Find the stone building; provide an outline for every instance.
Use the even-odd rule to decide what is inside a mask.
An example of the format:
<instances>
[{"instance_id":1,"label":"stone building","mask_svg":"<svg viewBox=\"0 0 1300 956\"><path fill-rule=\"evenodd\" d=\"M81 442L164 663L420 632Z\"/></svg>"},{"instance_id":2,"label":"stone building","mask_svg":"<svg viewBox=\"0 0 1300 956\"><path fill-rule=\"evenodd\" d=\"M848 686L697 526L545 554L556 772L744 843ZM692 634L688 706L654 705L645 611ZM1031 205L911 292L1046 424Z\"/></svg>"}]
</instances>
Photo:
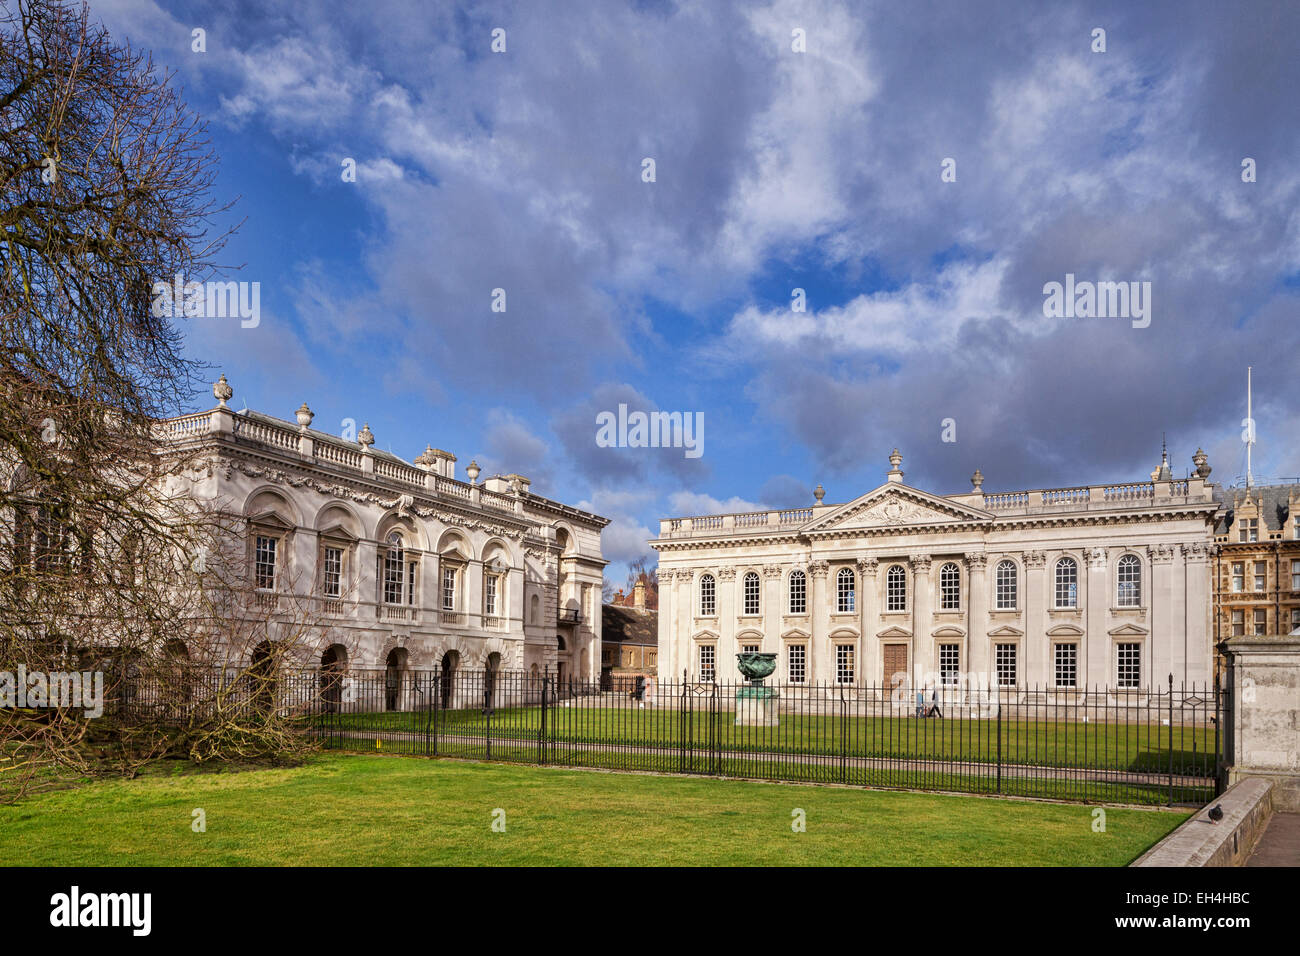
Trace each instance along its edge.
<instances>
[{"instance_id":1,"label":"stone building","mask_svg":"<svg viewBox=\"0 0 1300 956\"><path fill-rule=\"evenodd\" d=\"M328 645L316 648L314 662L335 667L550 669L551 675L596 679L600 660L602 578L601 531L608 520L532 492L529 480L519 474L481 478L474 461L458 479L454 454L430 447L411 463L376 448L368 424L353 441L310 428L313 414L304 402L293 422L250 411L236 412L226 405L233 392L223 376L214 388L215 409L169 420L161 426L165 439L198 461L185 493L243 518L252 575L261 610L272 616L304 603L329 627Z\"/></svg>"},{"instance_id":2,"label":"stone building","mask_svg":"<svg viewBox=\"0 0 1300 956\"><path fill-rule=\"evenodd\" d=\"M626 596L620 591L610 603L603 606L601 686L607 689L623 689L638 678L652 677L657 673L658 655L658 613L653 600L654 591L649 589L644 575L634 583L632 594Z\"/></svg>"},{"instance_id":3,"label":"stone building","mask_svg":"<svg viewBox=\"0 0 1300 956\"><path fill-rule=\"evenodd\" d=\"M974 682L1066 689L1100 686L1129 689L1163 685L1171 672L1177 682L1204 682L1212 679L1211 555L1217 508L1203 453L1196 456L1197 472L1182 480L1172 478L1166 455L1150 481L1025 491L986 493L978 470L967 493L941 496L906 484L896 449L884 484L844 504L824 504L820 485L812 508L664 519L652 544L660 556L659 673L736 681L735 653L745 650L776 652L780 681L881 685Z\"/></svg>"},{"instance_id":4,"label":"stone building","mask_svg":"<svg viewBox=\"0 0 1300 956\"><path fill-rule=\"evenodd\" d=\"M1222 510L1216 532L1216 553L1213 564L1214 632L1216 641L1236 637L1300 633L1300 484L1223 489L1221 502Z\"/></svg>"}]
</instances>

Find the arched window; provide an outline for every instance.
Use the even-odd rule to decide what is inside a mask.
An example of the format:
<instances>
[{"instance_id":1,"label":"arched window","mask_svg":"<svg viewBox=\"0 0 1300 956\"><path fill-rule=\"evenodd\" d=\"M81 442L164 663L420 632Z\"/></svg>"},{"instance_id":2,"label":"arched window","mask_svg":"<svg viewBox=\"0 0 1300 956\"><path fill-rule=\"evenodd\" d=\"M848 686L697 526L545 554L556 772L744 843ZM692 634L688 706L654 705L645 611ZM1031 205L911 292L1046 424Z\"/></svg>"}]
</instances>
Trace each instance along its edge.
<instances>
[{"instance_id":1,"label":"arched window","mask_svg":"<svg viewBox=\"0 0 1300 956\"><path fill-rule=\"evenodd\" d=\"M534 625L540 623L540 599L538 595L534 594L530 600L530 623Z\"/></svg>"},{"instance_id":2,"label":"arched window","mask_svg":"<svg viewBox=\"0 0 1300 956\"><path fill-rule=\"evenodd\" d=\"M887 611L906 611L907 607L906 594L906 574L904 568L900 565L892 565L887 571L887 582L886 607Z\"/></svg>"},{"instance_id":3,"label":"arched window","mask_svg":"<svg viewBox=\"0 0 1300 956\"><path fill-rule=\"evenodd\" d=\"M1017 568L1014 562L1010 560L1003 560L996 565L995 572L995 608L999 610L1015 610L1017 606L1018 594Z\"/></svg>"},{"instance_id":4,"label":"arched window","mask_svg":"<svg viewBox=\"0 0 1300 956\"><path fill-rule=\"evenodd\" d=\"M807 593L806 574L801 570L794 570L789 576L789 615L802 615L806 613L807 607Z\"/></svg>"},{"instance_id":5,"label":"arched window","mask_svg":"<svg viewBox=\"0 0 1300 956\"><path fill-rule=\"evenodd\" d=\"M699 612L701 617L712 617L716 615L716 584L714 576L710 574L705 574L700 578L699 593Z\"/></svg>"},{"instance_id":6,"label":"arched window","mask_svg":"<svg viewBox=\"0 0 1300 956\"><path fill-rule=\"evenodd\" d=\"M391 532L386 539L387 546L382 557L381 576L384 602L388 604L414 604L414 597L417 563L413 556L409 555L405 548L402 536L397 532Z\"/></svg>"},{"instance_id":7,"label":"arched window","mask_svg":"<svg viewBox=\"0 0 1300 956\"><path fill-rule=\"evenodd\" d=\"M1055 569L1055 600L1054 607L1059 608L1077 608L1077 564L1074 559L1066 557L1057 562Z\"/></svg>"},{"instance_id":8,"label":"arched window","mask_svg":"<svg viewBox=\"0 0 1300 956\"><path fill-rule=\"evenodd\" d=\"M1125 554L1118 561L1118 582L1117 607L1141 607L1141 563L1139 558L1132 554Z\"/></svg>"},{"instance_id":9,"label":"arched window","mask_svg":"<svg viewBox=\"0 0 1300 956\"><path fill-rule=\"evenodd\" d=\"M743 578L743 615L758 615L760 611L760 580L757 572L746 572Z\"/></svg>"},{"instance_id":10,"label":"arched window","mask_svg":"<svg viewBox=\"0 0 1300 956\"><path fill-rule=\"evenodd\" d=\"M853 570L849 568L841 568L837 574L836 579L837 605L836 604L837 613L852 613L855 609L855 575Z\"/></svg>"},{"instance_id":11,"label":"arched window","mask_svg":"<svg viewBox=\"0 0 1300 956\"><path fill-rule=\"evenodd\" d=\"M956 563L948 562L941 566L939 575L940 583L940 610L960 610L960 569Z\"/></svg>"}]
</instances>

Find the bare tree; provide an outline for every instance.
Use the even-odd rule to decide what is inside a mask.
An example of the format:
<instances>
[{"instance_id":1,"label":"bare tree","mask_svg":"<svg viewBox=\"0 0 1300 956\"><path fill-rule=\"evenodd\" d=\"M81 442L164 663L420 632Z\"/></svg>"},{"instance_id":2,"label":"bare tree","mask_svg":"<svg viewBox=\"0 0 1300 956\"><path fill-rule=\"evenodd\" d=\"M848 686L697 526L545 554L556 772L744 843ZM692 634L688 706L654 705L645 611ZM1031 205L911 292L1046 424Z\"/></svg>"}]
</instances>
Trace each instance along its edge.
<instances>
[{"instance_id":1,"label":"bare tree","mask_svg":"<svg viewBox=\"0 0 1300 956\"><path fill-rule=\"evenodd\" d=\"M202 282L221 271L216 259L230 231L208 235L228 207L210 199L217 164L202 123L146 54L117 42L80 7L48 0L22 0L0 4L0 672L102 671L111 711L100 721L87 721L79 709L0 707L0 799L22 792L62 766L84 774L104 769L131 772L150 759L178 750L196 759L281 753L300 746L274 684L285 667L322 638L309 606L261 609L249 579L242 520L218 507L201 507L185 492L196 469L207 467L161 433L157 423L190 403L198 369L184 354L171 311L154 308L155 283ZM178 720L162 720L168 706L180 707Z\"/></svg>"}]
</instances>

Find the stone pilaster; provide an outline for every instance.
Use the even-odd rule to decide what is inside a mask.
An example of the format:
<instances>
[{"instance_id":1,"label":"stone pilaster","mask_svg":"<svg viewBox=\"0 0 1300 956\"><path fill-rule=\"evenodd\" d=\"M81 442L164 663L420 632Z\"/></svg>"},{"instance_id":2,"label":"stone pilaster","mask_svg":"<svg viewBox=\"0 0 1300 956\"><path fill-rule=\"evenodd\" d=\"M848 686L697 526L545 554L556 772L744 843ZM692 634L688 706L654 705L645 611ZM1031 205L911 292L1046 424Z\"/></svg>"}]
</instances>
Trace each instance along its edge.
<instances>
[{"instance_id":1,"label":"stone pilaster","mask_svg":"<svg viewBox=\"0 0 1300 956\"><path fill-rule=\"evenodd\" d=\"M737 571L735 567L721 567L718 572L718 629L719 633L716 663L719 681L734 681L740 677L736 668L735 654L738 649L736 645L737 617L741 609L737 581Z\"/></svg>"},{"instance_id":2,"label":"stone pilaster","mask_svg":"<svg viewBox=\"0 0 1300 956\"><path fill-rule=\"evenodd\" d=\"M964 669L977 675L982 674L989 675L992 665L988 633L989 629L987 569L987 556L982 552L972 552L964 555L968 571L967 612L967 660ZM986 678L991 686L997 680L993 675Z\"/></svg>"},{"instance_id":3,"label":"stone pilaster","mask_svg":"<svg viewBox=\"0 0 1300 956\"><path fill-rule=\"evenodd\" d=\"M875 636L879 617L878 562L874 557L857 559L859 616L861 638L859 643L856 682L870 684L875 683L880 653L877 640Z\"/></svg>"},{"instance_id":4,"label":"stone pilaster","mask_svg":"<svg viewBox=\"0 0 1300 956\"><path fill-rule=\"evenodd\" d=\"M913 634L912 663L913 684L919 687L929 674L937 670L937 663L934 659L934 651L932 605L931 558L929 554L915 554L908 557L913 574L912 587L912 630Z\"/></svg>"},{"instance_id":5,"label":"stone pilaster","mask_svg":"<svg viewBox=\"0 0 1300 956\"><path fill-rule=\"evenodd\" d=\"M1022 645L1023 660L1022 682L1042 686L1050 683L1051 677L1048 671L1049 640L1046 635L1048 594L1046 576L1046 554L1040 551L1026 551L1023 557L1026 578L1024 595L1025 621L1025 635Z\"/></svg>"},{"instance_id":6,"label":"stone pilaster","mask_svg":"<svg viewBox=\"0 0 1300 956\"><path fill-rule=\"evenodd\" d=\"M1086 592L1082 597L1085 617L1084 622L1085 635L1081 652L1081 684L1088 685L1113 686L1115 682L1109 662L1111 640L1107 630L1108 610L1113 603L1107 549L1102 547L1093 547L1084 555L1086 565L1081 577L1086 579Z\"/></svg>"},{"instance_id":7,"label":"stone pilaster","mask_svg":"<svg viewBox=\"0 0 1300 956\"><path fill-rule=\"evenodd\" d=\"M829 642L830 598L827 593L827 580L829 572L829 563L823 560L815 560L810 563L809 570L812 587L810 611L811 633L808 652L808 672L810 682L820 671L819 659L829 655Z\"/></svg>"}]
</instances>

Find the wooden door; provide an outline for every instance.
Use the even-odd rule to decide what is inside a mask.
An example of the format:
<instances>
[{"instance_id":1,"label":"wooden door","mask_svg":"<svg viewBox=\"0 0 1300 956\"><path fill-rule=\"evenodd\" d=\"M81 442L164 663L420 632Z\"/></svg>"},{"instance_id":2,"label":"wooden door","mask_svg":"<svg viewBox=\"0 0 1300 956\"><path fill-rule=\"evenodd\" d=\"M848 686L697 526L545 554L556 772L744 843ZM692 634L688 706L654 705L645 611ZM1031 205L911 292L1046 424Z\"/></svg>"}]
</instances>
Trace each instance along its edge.
<instances>
[{"instance_id":1,"label":"wooden door","mask_svg":"<svg viewBox=\"0 0 1300 956\"><path fill-rule=\"evenodd\" d=\"M896 675L902 674L901 682L905 687L910 683L908 672L908 649L906 644L897 643L883 645L883 681L886 687L893 689L901 681Z\"/></svg>"}]
</instances>

